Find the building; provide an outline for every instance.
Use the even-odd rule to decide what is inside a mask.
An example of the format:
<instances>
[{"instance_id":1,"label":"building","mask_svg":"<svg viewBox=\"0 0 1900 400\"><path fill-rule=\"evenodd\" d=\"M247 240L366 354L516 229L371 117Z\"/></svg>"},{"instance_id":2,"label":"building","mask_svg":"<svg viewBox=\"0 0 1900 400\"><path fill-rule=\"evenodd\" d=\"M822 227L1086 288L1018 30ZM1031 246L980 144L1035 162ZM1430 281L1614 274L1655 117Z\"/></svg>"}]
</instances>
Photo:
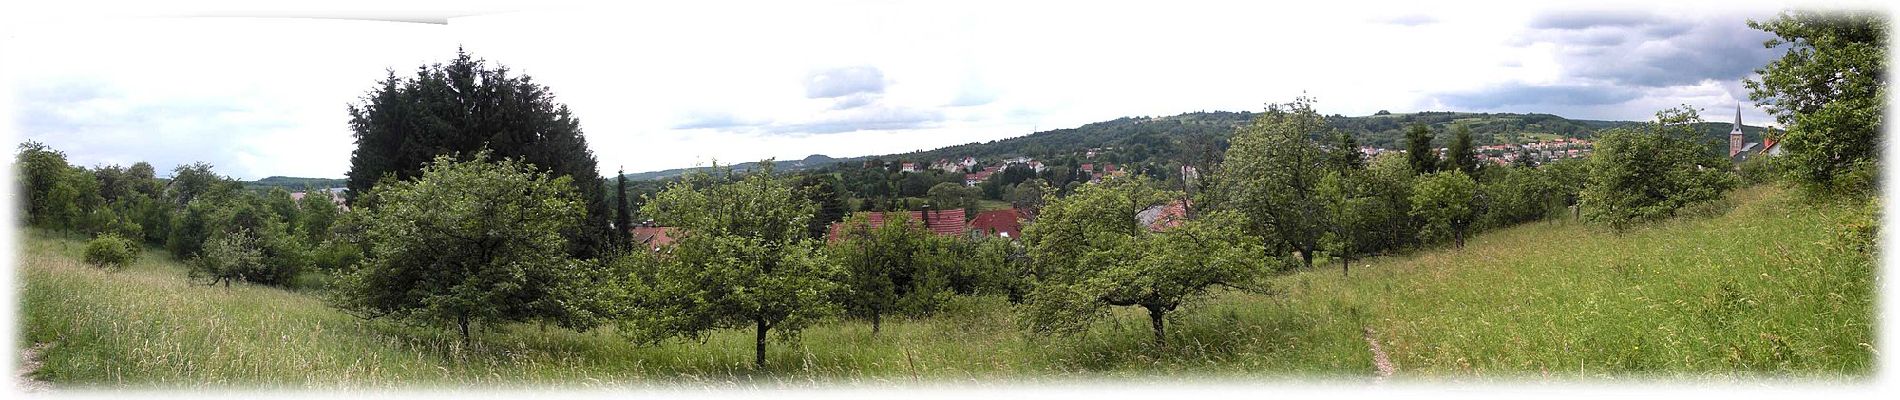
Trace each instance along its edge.
<instances>
[{"instance_id":1,"label":"building","mask_svg":"<svg viewBox=\"0 0 1900 400\"><path fill-rule=\"evenodd\" d=\"M1765 154L1775 155L1780 154L1780 148L1775 141L1769 140L1767 146L1760 143L1744 143L1744 133L1742 129L1743 125L1741 117L1741 106L1738 102L1736 116L1729 134L1730 151L1729 156L1732 163L1739 164L1746 161L1754 155Z\"/></svg>"},{"instance_id":2,"label":"building","mask_svg":"<svg viewBox=\"0 0 1900 400\"><path fill-rule=\"evenodd\" d=\"M912 162L902 162L901 165L900 172L917 172L917 168L916 163Z\"/></svg>"},{"instance_id":3,"label":"building","mask_svg":"<svg viewBox=\"0 0 1900 400\"><path fill-rule=\"evenodd\" d=\"M678 228L674 227L648 226L643 225L630 228L631 234L635 243L639 243L652 251L660 251L666 246L674 242L676 236L678 236Z\"/></svg>"},{"instance_id":4,"label":"building","mask_svg":"<svg viewBox=\"0 0 1900 400\"><path fill-rule=\"evenodd\" d=\"M1018 239L1022 237L1024 214L1012 207L1011 209L984 211L979 213L970 221L969 228L972 235L981 236L994 236L1013 239Z\"/></svg>"}]
</instances>

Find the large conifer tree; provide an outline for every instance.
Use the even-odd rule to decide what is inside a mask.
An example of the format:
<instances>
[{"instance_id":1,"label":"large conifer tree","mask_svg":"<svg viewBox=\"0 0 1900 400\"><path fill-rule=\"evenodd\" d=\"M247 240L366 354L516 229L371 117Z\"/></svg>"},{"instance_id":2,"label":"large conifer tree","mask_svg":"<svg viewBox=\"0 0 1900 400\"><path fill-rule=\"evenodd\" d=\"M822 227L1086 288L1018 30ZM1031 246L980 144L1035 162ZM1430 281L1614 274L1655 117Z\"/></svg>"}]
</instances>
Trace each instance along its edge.
<instances>
[{"instance_id":1,"label":"large conifer tree","mask_svg":"<svg viewBox=\"0 0 1900 400\"><path fill-rule=\"evenodd\" d=\"M559 104L548 87L534 83L527 75L511 75L506 66L491 65L460 50L448 64L433 64L418 68L414 77L398 77L394 71L358 103L348 106L357 147L351 159L346 196L352 203L386 174L403 181L416 178L424 165L438 155L455 154L465 160L483 147L491 150L494 157L520 159L556 176L568 176L585 205L586 219L578 227L563 233L570 243L570 254L590 259L612 246L608 205L596 160L587 146L579 124L565 105Z\"/></svg>"}]
</instances>

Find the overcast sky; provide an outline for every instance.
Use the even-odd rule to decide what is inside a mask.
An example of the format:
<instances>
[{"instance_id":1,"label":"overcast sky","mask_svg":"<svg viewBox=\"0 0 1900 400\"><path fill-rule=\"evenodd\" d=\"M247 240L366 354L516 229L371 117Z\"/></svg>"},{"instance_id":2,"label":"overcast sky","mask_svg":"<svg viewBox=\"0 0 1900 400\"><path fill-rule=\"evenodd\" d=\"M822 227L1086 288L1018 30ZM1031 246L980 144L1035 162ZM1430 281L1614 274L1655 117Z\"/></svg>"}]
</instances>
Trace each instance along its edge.
<instances>
[{"instance_id":1,"label":"overcast sky","mask_svg":"<svg viewBox=\"0 0 1900 400\"><path fill-rule=\"evenodd\" d=\"M193 161L211 161L221 173L248 180L270 176L343 177L354 145L345 111L391 69L403 74L453 56L457 46L546 84L577 116L605 175L620 166L635 172L722 162L894 153L1003 138L1127 116L1169 115L1202 110L1255 110L1308 92L1323 113L1353 115L1390 111L1540 112L1585 119L1648 120L1657 109L1683 104L1701 107L1708 120L1728 121L1747 94L1740 81L1782 52L1760 46L1769 35L1745 27L1745 20L1769 18L1786 5L1716 3L1543 7L1502 4L1459 6L1335 2L1298 8L1174 2L1128 5L1019 4L836 2L788 4L702 4L602 10L483 10L439 24L335 19L233 17L304 15L308 12L184 12L216 18L89 18L15 21L0 51L15 141L38 140L66 152L74 163L87 166L149 161L162 170ZM424 20L457 12L389 14L383 19ZM1742 112L1750 125L1771 122L1750 103ZM318 14L313 16L349 18L375 14Z\"/></svg>"}]
</instances>

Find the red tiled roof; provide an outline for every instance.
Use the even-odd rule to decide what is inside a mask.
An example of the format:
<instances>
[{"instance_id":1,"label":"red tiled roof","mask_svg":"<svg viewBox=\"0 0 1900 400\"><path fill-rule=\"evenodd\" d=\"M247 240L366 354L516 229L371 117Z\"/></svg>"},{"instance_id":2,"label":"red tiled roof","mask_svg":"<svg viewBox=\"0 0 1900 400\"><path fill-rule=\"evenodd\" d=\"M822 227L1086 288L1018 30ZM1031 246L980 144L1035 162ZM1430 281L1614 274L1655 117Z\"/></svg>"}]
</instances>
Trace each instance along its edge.
<instances>
[{"instance_id":1,"label":"red tiled roof","mask_svg":"<svg viewBox=\"0 0 1900 400\"><path fill-rule=\"evenodd\" d=\"M1185 221L1187 217L1187 203L1180 200L1165 204L1159 213L1147 226L1151 231L1162 231L1182 225Z\"/></svg>"},{"instance_id":2,"label":"red tiled roof","mask_svg":"<svg viewBox=\"0 0 1900 400\"><path fill-rule=\"evenodd\" d=\"M1021 238L1022 223L1023 217L1022 213L1013 208L1011 209L986 211L978 213L970 223L970 229L989 235L1001 235L1011 238Z\"/></svg>"},{"instance_id":3,"label":"red tiled roof","mask_svg":"<svg viewBox=\"0 0 1900 400\"><path fill-rule=\"evenodd\" d=\"M673 237L677 232L677 227L652 227L638 226L630 229L635 242L644 244L655 249L668 245L674 241Z\"/></svg>"}]
</instances>

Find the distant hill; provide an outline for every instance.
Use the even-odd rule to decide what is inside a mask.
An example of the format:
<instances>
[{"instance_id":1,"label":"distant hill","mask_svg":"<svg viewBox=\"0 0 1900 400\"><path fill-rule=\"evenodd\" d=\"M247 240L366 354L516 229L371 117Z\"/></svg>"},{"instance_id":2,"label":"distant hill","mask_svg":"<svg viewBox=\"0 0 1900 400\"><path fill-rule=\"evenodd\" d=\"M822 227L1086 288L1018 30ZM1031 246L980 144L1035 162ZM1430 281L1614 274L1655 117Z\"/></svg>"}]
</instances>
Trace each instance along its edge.
<instances>
[{"instance_id":1,"label":"distant hill","mask_svg":"<svg viewBox=\"0 0 1900 400\"><path fill-rule=\"evenodd\" d=\"M854 163L862 161L870 157L861 157L840 159L819 154L815 154L799 160L781 160L775 161L774 168L780 171L792 171L809 169L832 165L838 163ZM681 176L686 172L699 167L674 168L673 169L625 174L629 180L651 180L671 178ZM729 165L736 171L750 171L758 166L757 161Z\"/></svg>"},{"instance_id":2,"label":"distant hill","mask_svg":"<svg viewBox=\"0 0 1900 400\"><path fill-rule=\"evenodd\" d=\"M1155 158L1176 163L1189 158L1186 144L1198 138L1224 144L1237 128L1251 121L1258 113L1251 112L1205 111L1162 117L1126 117L1069 128L1043 131L1012 138L950 146L932 150L841 159L818 155L792 162L780 161L776 167L783 172L822 167L838 162L854 163L870 160L930 162L941 159L957 159L967 156L989 161L1021 156L1044 159L1083 153L1091 149L1120 148L1116 152L1128 157L1110 162L1150 161ZM1404 130L1414 124L1425 124L1437 133L1434 143L1441 147L1449 143L1452 126L1470 126L1476 145L1529 142L1559 138L1588 138L1605 129L1641 126L1642 122L1571 119L1549 114L1439 112L1393 113L1382 112L1374 115L1350 117L1341 115L1326 116L1330 125L1353 134L1361 145L1392 149L1404 147ZM1704 122L1696 126L1713 142L1711 151L1725 152L1730 124L1726 122ZM632 180L662 179L681 175L691 167L626 175ZM1744 126L1745 142L1760 142L1766 127ZM757 163L747 162L732 166L737 170L750 170Z\"/></svg>"},{"instance_id":3,"label":"distant hill","mask_svg":"<svg viewBox=\"0 0 1900 400\"><path fill-rule=\"evenodd\" d=\"M343 179L313 178L273 176L254 181L240 181L244 188L252 190L267 190L280 187L292 192L301 191L307 188L325 188L344 187L347 181Z\"/></svg>"}]
</instances>

